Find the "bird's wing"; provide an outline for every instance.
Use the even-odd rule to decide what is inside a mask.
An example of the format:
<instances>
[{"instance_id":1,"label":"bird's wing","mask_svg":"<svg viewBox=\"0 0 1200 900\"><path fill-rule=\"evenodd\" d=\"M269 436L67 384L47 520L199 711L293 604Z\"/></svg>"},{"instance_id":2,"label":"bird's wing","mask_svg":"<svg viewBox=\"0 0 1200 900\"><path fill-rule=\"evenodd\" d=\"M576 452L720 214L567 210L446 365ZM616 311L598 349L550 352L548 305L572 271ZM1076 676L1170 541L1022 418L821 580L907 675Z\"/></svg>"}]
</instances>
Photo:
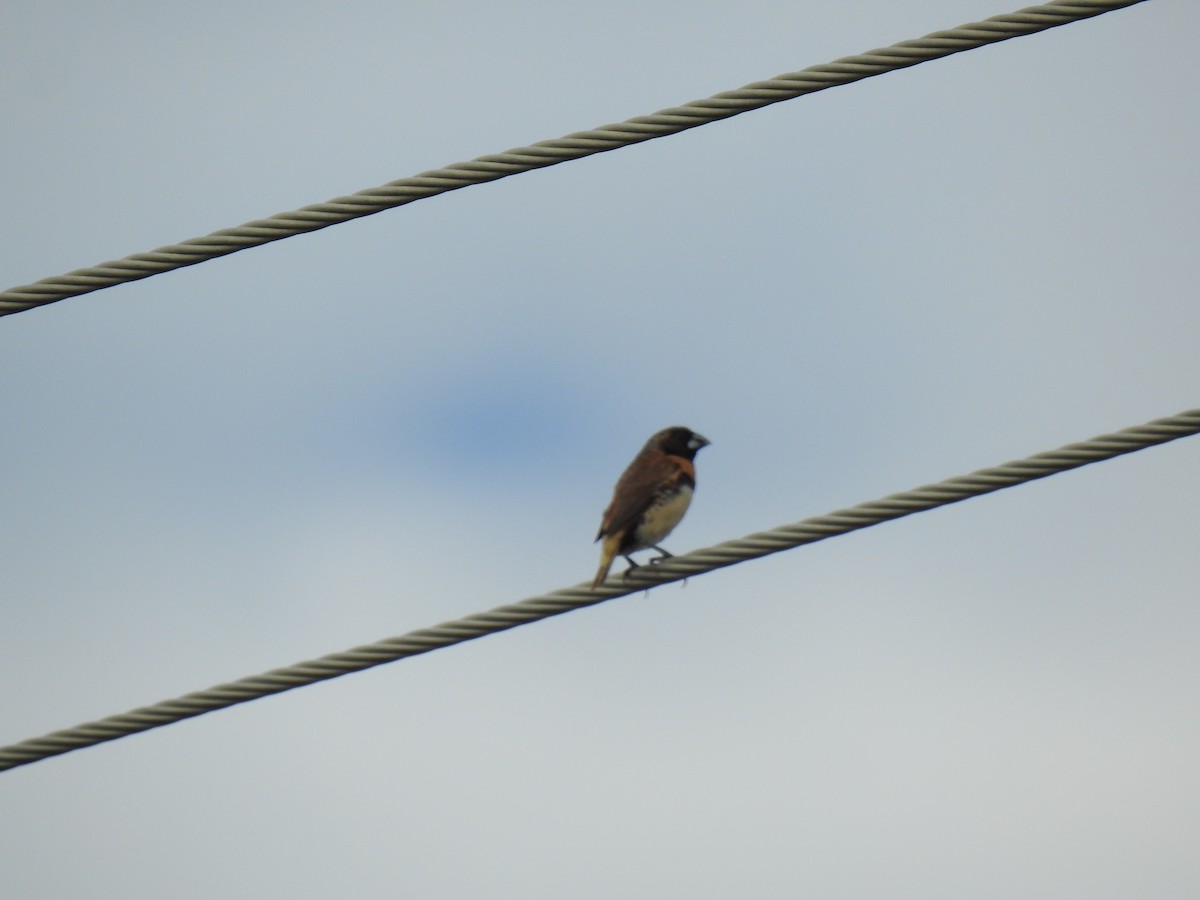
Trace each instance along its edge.
<instances>
[{"instance_id":1,"label":"bird's wing","mask_svg":"<svg viewBox=\"0 0 1200 900\"><path fill-rule=\"evenodd\" d=\"M604 514L596 540L636 525L660 492L681 480L695 480L691 474L694 470L689 461L657 451L649 454L640 454L618 480L611 503Z\"/></svg>"}]
</instances>

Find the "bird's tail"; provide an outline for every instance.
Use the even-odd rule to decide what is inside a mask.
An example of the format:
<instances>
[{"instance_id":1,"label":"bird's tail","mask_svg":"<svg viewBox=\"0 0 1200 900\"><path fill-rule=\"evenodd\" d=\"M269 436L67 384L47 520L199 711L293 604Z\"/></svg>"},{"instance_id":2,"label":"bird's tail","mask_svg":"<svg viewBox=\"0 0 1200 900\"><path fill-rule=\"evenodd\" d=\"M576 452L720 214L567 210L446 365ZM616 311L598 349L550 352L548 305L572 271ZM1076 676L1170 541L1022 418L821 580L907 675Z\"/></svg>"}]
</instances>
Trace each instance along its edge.
<instances>
[{"instance_id":1,"label":"bird's tail","mask_svg":"<svg viewBox=\"0 0 1200 900\"><path fill-rule=\"evenodd\" d=\"M602 546L600 565L592 585L593 589L599 586L606 580L620 542L620 534L605 536Z\"/></svg>"}]
</instances>

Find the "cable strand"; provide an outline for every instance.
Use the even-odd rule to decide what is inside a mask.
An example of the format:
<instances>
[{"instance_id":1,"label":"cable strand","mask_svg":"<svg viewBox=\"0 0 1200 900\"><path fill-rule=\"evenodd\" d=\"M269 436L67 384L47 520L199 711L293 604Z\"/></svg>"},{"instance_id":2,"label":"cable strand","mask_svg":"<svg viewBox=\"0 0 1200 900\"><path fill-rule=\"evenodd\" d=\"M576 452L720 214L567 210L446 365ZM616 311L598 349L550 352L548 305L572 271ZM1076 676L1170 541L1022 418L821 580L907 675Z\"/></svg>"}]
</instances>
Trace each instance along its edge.
<instances>
[{"instance_id":1,"label":"cable strand","mask_svg":"<svg viewBox=\"0 0 1200 900\"><path fill-rule=\"evenodd\" d=\"M1076 0L1030 7L776 77L648 115L458 163L337 198L184 241L0 292L0 315L11 314L225 256L229 254L398 207L428 197L673 134L790 99L1135 5L1146 0Z\"/></svg>"},{"instance_id":2,"label":"cable strand","mask_svg":"<svg viewBox=\"0 0 1200 900\"><path fill-rule=\"evenodd\" d=\"M968 499L1200 433L1200 409L1193 410L900 493L667 559L658 565L641 567L628 577L614 576L594 591L584 583L388 639L288 666L0 748L0 771L13 768L275 694L457 644L648 589Z\"/></svg>"}]
</instances>

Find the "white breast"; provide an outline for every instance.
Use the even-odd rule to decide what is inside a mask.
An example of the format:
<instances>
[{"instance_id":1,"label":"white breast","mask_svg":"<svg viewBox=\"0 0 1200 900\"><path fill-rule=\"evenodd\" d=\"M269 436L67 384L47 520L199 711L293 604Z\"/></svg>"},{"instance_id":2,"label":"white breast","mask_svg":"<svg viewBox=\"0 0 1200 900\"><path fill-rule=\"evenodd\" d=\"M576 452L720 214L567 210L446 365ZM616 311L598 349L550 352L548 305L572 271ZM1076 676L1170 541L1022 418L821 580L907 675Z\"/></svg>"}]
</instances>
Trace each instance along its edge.
<instances>
[{"instance_id":1,"label":"white breast","mask_svg":"<svg viewBox=\"0 0 1200 900\"><path fill-rule=\"evenodd\" d=\"M678 524L684 515L690 504L693 492L690 487L682 486L676 493L664 499L645 513L635 535L639 545L639 550L661 543Z\"/></svg>"}]
</instances>

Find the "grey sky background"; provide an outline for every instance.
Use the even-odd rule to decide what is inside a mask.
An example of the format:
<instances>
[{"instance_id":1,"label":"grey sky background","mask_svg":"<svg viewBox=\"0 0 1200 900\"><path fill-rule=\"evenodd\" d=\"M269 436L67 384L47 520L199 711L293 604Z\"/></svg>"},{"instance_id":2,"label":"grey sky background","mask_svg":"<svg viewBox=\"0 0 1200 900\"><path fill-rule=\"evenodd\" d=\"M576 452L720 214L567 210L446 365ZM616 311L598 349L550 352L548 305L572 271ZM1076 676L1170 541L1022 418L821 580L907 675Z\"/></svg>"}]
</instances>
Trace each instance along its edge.
<instances>
[{"instance_id":1,"label":"grey sky background","mask_svg":"<svg viewBox=\"0 0 1200 900\"><path fill-rule=\"evenodd\" d=\"M0 744L584 581L596 568L595 529L615 478L651 431L679 422L708 435L694 506L667 546L685 551L1200 405L1197 225L1196 3L1156 1L831 91L646 144L464 191L2 320L0 330L5 473L0 486ZM6 897L251 898L1195 897L1200 890L1200 749L1195 440L1184 441L415 659L0 774L0 884ZM0 8L4 285L21 284L488 153L643 113L1018 7L970 0L580 5L542 2L89 4L12 0Z\"/></svg>"}]
</instances>

